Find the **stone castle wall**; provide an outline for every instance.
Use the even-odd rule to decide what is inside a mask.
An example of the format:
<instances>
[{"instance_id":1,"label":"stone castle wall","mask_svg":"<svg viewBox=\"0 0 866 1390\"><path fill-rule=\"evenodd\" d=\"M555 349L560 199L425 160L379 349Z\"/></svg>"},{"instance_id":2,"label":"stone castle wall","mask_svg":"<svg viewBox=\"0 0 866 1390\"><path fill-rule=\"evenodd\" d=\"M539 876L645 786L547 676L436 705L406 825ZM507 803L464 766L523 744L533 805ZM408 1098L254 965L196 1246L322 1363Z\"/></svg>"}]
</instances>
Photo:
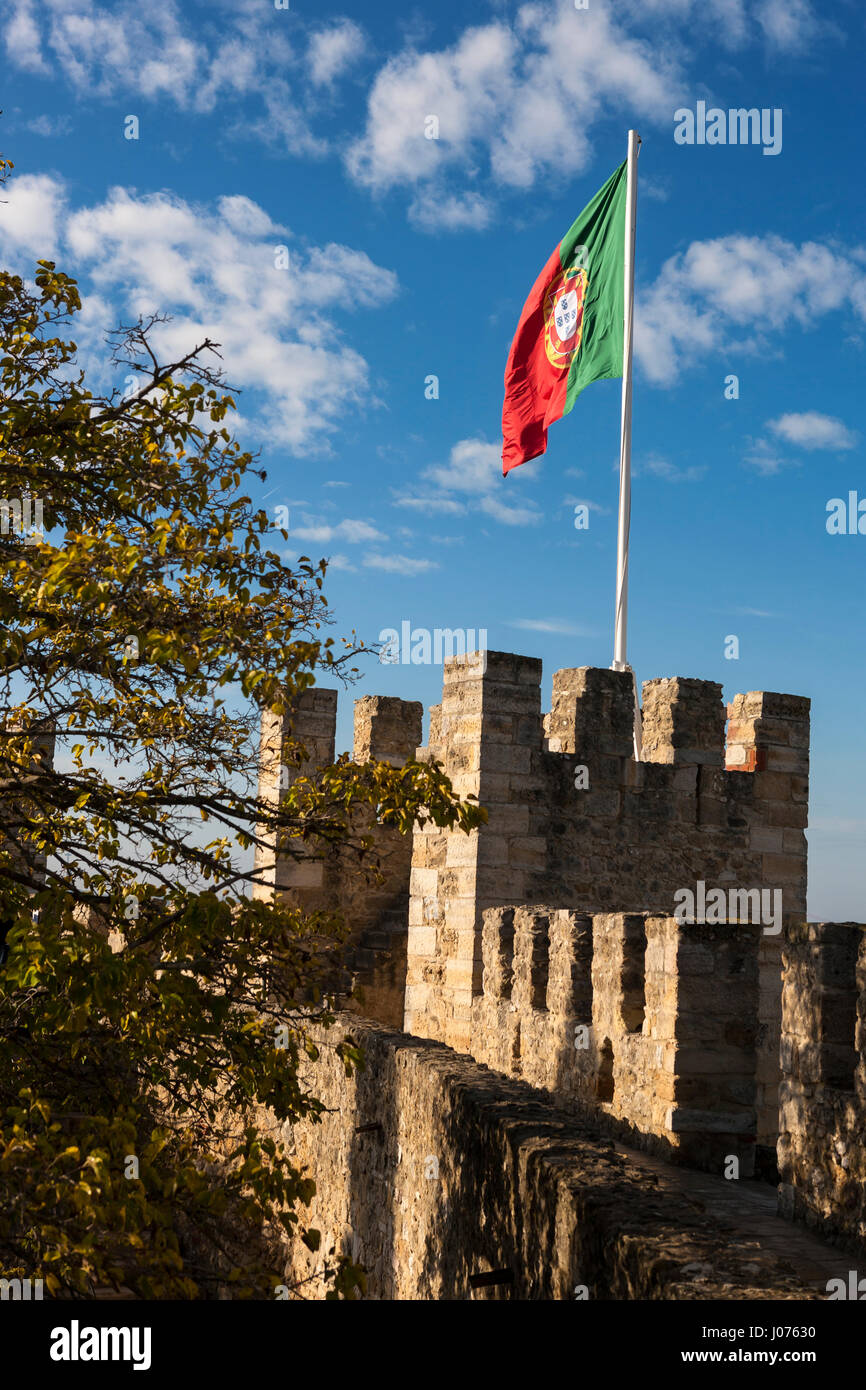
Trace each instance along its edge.
<instances>
[{"instance_id":1,"label":"stone castle wall","mask_svg":"<svg viewBox=\"0 0 866 1390\"><path fill-rule=\"evenodd\" d=\"M527 1083L501 1076L444 1046L343 1016L335 1033L347 1029L364 1050L365 1069L348 1077L326 1036L317 1038L321 1059L309 1064L304 1079L328 1107L319 1124L296 1124L287 1135L298 1164L309 1165L318 1186L306 1219L321 1232L321 1250L315 1255L296 1241L289 1252L286 1283L300 1282L304 1298L321 1298L324 1287L319 1276L329 1251L350 1256L367 1268L367 1298L427 1300L480 1299L807 1299L816 1295L748 1239L720 1226L664 1180L648 1185L645 1173L580 1117L563 1112Z\"/></svg>"},{"instance_id":2,"label":"stone castle wall","mask_svg":"<svg viewBox=\"0 0 866 1390\"><path fill-rule=\"evenodd\" d=\"M260 897L284 894L305 910L341 910L351 926L349 1020L367 1052L367 1070L350 1078L326 1046L309 1079L329 1109L321 1126L296 1126L291 1140L320 1183L314 1213L332 1243L368 1263L376 1297L572 1297L573 1283L588 1285L591 1297L789 1296L778 1271L765 1271L758 1291L726 1262L726 1239L708 1228L696 1234L673 1192L661 1217L599 1133L717 1172L736 1155L741 1178L751 1174L756 1149L778 1141L781 1211L866 1253L866 925L805 923L809 701L760 691L737 696L726 711L715 683L675 678L643 684L643 762L632 758L633 694L630 674L583 667L554 674L552 711L541 715L539 661L492 652L446 663L442 704L433 708L428 748L420 748L422 706L388 697L365 697L355 703L355 762L438 758L460 796L473 796L488 809L489 822L471 835L427 825L408 838L362 812L352 830L370 839L367 876L353 855L294 837L259 848ZM286 715L262 719L260 795L274 803L288 786L334 762L337 692L311 687ZM710 888L782 891L785 930L777 935L737 920L682 925L671 916L676 893L701 882ZM668 1256L685 1251L714 1271L698 1288ZM293 1277L315 1276L317 1256L295 1250ZM407 1026L414 1039L359 1021L357 1010L391 1028ZM46 736L38 758L51 762L53 738ZM506 1282L483 1283L495 1271L511 1271Z\"/></svg>"},{"instance_id":3,"label":"stone castle wall","mask_svg":"<svg viewBox=\"0 0 866 1390\"><path fill-rule=\"evenodd\" d=\"M483 993L473 1001L470 1052L476 1060L550 1093L562 1106L595 1113L617 1136L653 1152L730 1176L734 1157L737 1177L753 1175L757 1129L756 1043L759 1020L758 926L726 924L679 925L675 920L640 914L585 914L540 908L488 909L483 926Z\"/></svg>"},{"instance_id":4,"label":"stone castle wall","mask_svg":"<svg viewBox=\"0 0 866 1390\"><path fill-rule=\"evenodd\" d=\"M836 1236L866 1255L866 980L866 925L853 923L825 923L791 928L784 947L782 1066L779 1145L780 1209L786 1214Z\"/></svg>"},{"instance_id":5,"label":"stone castle wall","mask_svg":"<svg viewBox=\"0 0 866 1390\"><path fill-rule=\"evenodd\" d=\"M409 882L412 847L411 837L376 823L370 808L357 810L352 823L353 838L369 837L371 844L362 857L344 847L332 848L287 836L278 850L272 837L256 852L256 866L262 882L255 887L257 897L283 896L306 911L339 911L351 926L346 991L367 1014L391 1026L402 1027L405 987ZM259 795L274 805L284 788L334 762L338 691L313 686L299 695L285 716L264 713L261 734ZM368 696L355 702L353 760L360 765L374 760L402 767L414 755L422 734L422 705L390 697Z\"/></svg>"},{"instance_id":6,"label":"stone castle wall","mask_svg":"<svg viewBox=\"0 0 866 1390\"><path fill-rule=\"evenodd\" d=\"M488 810L489 822L471 835L429 824L415 832L413 846L397 832L370 825L382 874L377 884L358 887L357 867L339 852L296 846L295 857L262 850L263 893L282 892L307 908L339 906L352 924L352 973L367 1015L466 1051L472 1047L473 1004L482 993L482 921L487 909L537 902L556 912L673 914L678 889L778 889L786 922L805 919L809 732L809 700L761 691L737 696L726 712L717 683L678 678L647 681L642 688L643 761L632 758L634 684L629 673L582 667L555 672L551 712L541 716L540 661L492 651L446 661L442 703L432 709L428 745L417 756L441 761L459 796L474 796ZM273 798L284 783L333 760L337 692L315 688L303 692L288 715L263 721L261 791ZM757 1132L759 1145L773 1146L777 1134L781 980L780 935L762 933L758 947ZM355 761L384 757L401 765L415 753L421 727L421 705L380 697L356 702ZM300 740L308 758L291 761L286 752L288 735Z\"/></svg>"},{"instance_id":7,"label":"stone castle wall","mask_svg":"<svg viewBox=\"0 0 866 1390\"><path fill-rule=\"evenodd\" d=\"M429 742L416 755L441 761L459 796L473 796L488 809L489 822L471 835L427 825L408 840L374 826L384 871L375 893L364 889L340 854L273 856L272 887L309 907L343 907L353 928L355 982L368 986L368 998L353 1005L372 1017L472 1054L477 1061L530 1084L576 1115L595 1112L605 1126L631 1142L715 1171L735 1154L746 1177L754 1153L772 1153L780 1126L780 1044L782 1077L780 1159L783 1210L857 1243L866 1237L862 1129L864 1094L864 928L805 923L810 701L761 691L736 696L725 711L718 684L679 678L650 681L642 686L643 761L632 758L633 690L630 674L584 667L554 674L552 711L541 716L540 662L503 653L446 662L442 703L432 709ZM302 740L310 757L288 771L298 777L333 759L336 693L312 689L286 718L263 729L263 779L274 795L288 727ZM784 933L736 921L680 927L672 918L677 894L700 883L710 889L781 891ZM420 737L421 706L373 697L357 703L355 757L406 761ZM586 1025L589 1045L575 1049L576 1028ZM783 1033L782 942L786 944Z\"/></svg>"},{"instance_id":8,"label":"stone castle wall","mask_svg":"<svg viewBox=\"0 0 866 1390\"><path fill-rule=\"evenodd\" d=\"M809 732L809 700L759 691L736 697L726 713L719 684L678 678L645 682L643 689L644 761L633 760L633 687L631 674L588 667L554 673L552 712L541 718L540 661L492 652L446 663L442 704L432 710L429 745L422 755L440 760L459 794L476 796L489 812L489 822L470 837L429 826L416 833L412 865L405 1027L463 1050L470 1049L473 1001L482 991L482 919L486 909L537 902L569 911L673 913L676 891L704 882L708 887L780 890L785 921L805 919ZM780 936L763 935L759 960L758 1113L759 1143L775 1143L781 998Z\"/></svg>"}]
</instances>

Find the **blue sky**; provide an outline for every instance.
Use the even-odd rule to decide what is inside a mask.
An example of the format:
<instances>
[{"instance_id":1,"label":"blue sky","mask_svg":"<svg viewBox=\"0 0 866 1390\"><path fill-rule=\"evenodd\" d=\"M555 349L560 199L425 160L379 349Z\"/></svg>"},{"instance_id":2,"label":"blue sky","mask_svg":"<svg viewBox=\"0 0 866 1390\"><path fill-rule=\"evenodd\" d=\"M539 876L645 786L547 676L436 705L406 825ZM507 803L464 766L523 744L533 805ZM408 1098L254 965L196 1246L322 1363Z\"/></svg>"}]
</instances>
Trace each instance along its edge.
<instances>
[{"instance_id":1,"label":"blue sky","mask_svg":"<svg viewBox=\"0 0 866 1390\"><path fill-rule=\"evenodd\" d=\"M726 695L757 688L807 694L814 700L809 913L816 918L864 918L866 645L862 612L866 535L828 535L827 501L866 489L860 421L866 311L861 99L864 10L853 0L641 0L467 4L318 3L235 0L99 4L92 0L1 0L4 68L0 145L17 166L0 219L2 261L23 272L46 255L80 278L87 305L77 338L94 373L105 373L104 329L154 307L172 313L165 351L208 334L223 343L228 378L241 389L239 431L270 471L257 500L290 508L291 555L331 556L327 592L341 633L354 628L371 643L388 627L486 629L489 647L543 657L545 704L556 667L611 663L620 382L596 383L551 432L546 457L501 479L498 460L503 368L521 307L541 267L580 210L624 156L628 127L640 129L630 655L639 679L676 674L722 680ZM782 111L782 147L676 144L674 111L698 105ZM432 704L441 692L441 667L370 663L357 693L394 693ZM589 530L574 530L574 505L590 503ZM345 696L339 738L350 743L349 695ZM739 660L724 658L727 636L739 637ZM739 398L725 399L725 379L737 375ZM438 399L425 398L428 377L438 377Z\"/></svg>"}]
</instances>

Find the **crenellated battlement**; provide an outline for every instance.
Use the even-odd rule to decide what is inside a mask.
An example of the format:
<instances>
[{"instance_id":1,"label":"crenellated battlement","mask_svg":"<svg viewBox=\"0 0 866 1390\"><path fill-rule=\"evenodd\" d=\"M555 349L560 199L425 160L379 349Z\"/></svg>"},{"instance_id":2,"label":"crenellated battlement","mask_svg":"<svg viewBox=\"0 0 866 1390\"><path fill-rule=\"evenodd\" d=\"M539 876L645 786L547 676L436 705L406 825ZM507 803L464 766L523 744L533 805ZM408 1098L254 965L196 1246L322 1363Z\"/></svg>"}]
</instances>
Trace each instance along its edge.
<instances>
[{"instance_id":1,"label":"crenellated battlement","mask_svg":"<svg viewBox=\"0 0 866 1390\"><path fill-rule=\"evenodd\" d=\"M866 1125L866 926L859 923L810 923L791 927L786 934L783 956L783 1011L779 1135L780 1209L787 1215L834 1234L861 1252L866 1254L866 1150L862 1141Z\"/></svg>"},{"instance_id":2,"label":"crenellated battlement","mask_svg":"<svg viewBox=\"0 0 866 1390\"><path fill-rule=\"evenodd\" d=\"M257 849L256 866L262 881L255 889L257 897L285 896L305 910L340 910L352 929L347 961L352 986L364 990L364 1007L368 1014L391 1026L402 1027L405 987L409 881L412 845L398 830L378 825L370 812L358 809L354 829L374 839L369 862L376 876L359 874L357 861L340 848L291 841L281 853L271 837L266 847ZM294 781L334 762L338 691L313 686L302 692L285 715L264 714L261 731L259 796L274 803ZM414 755L422 732L422 704L383 696L367 696L355 701L353 755L354 762L383 761L402 767Z\"/></svg>"},{"instance_id":3,"label":"crenellated battlement","mask_svg":"<svg viewBox=\"0 0 866 1390\"><path fill-rule=\"evenodd\" d=\"M412 756L440 761L458 796L474 796L488 811L488 822L470 835L429 824L416 830L412 847L394 831L376 828L384 869L384 885L363 890L336 851L294 857L263 852L264 892L281 891L307 907L341 906L353 928L355 978L368 981L388 970L387 988L375 987L364 1003L368 1014L465 1051L472 1047L473 1004L482 994L484 912L541 901L554 913L675 915L682 892L767 892L779 900L784 923L805 920L810 701L795 696L762 692L737 695L726 711L719 683L678 677L649 680L642 687L643 758L633 758L634 690L632 674L587 666L556 671L550 712L541 712L541 661L511 653L489 652L457 656L444 664L442 701L431 709L429 743L421 749L421 705L373 695L356 702L354 758L382 758L401 764ZM303 692L288 715L263 721L261 790L270 797L290 778L333 759L337 692L314 688ZM778 1114L778 1055L781 1013L780 920L761 931L758 942L757 1135L761 1145L775 1144ZM287 766L282 752L289 733L302 744L309 761ZM405 980L405 1016L398 1000Z\"/></svg>"},{"instance_id":4,"label":"crenellated battlement","mask_svg":"<svg viewBox=\"0 0 866 1390\"><path fill-rule=\"evenodd\" d=\"M472 1007L470 1052L475 1059L548 1092L561 1106L594 1111L617 1136L662 1155L720 1172L736 1157L736 1176L752 1176L755 1158L759 1005L759 927L750 925L682 925L672 918L638 914L586 914L573 911L524 906L487 910L482 929L483 986Z\"/></svg>"},{"instance_id":5,"label":"crenellated battlement","mask_svg":"<svg viewBox=\"0 0 866 1390\"><path fill-rule=\"evenodd\" d=\"M586 666L555 672L551 711L541 715L541 662L512 654L490 652L454 660L445 665L442 702L432 710L429 746L420 755L439 759L460 795L472 794L488 809L489 822L469 838L429 826L415 834L410 900L406 1028L469 1050L473 1002L482 992L482 921L487 909L537 902L571 912L675 914L679 892L701 883L709 889L778 890L785 922L805 919L809 732L809 700L761 691L737 696L726 711L718 683L676 677L646 681L642 688L643 760L633 758L634 689L631 674ZM758 1135L761 1144L775 1143L781 997L778 927L759 941Z\"/></svg>"}]
</instances>

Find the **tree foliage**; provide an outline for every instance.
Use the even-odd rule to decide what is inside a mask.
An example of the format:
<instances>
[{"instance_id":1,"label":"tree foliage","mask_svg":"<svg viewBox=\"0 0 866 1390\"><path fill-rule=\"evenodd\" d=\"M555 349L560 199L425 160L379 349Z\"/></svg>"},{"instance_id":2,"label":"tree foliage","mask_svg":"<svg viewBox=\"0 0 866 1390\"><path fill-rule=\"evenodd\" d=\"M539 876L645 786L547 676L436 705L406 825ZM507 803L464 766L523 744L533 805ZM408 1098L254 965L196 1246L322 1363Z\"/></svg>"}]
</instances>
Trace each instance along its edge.
<instances>
[{"instance_id":1,"label":"tree foliage","mask_svg":"<svg viewBox=\"0 0 866 1390\"><path fill-rule=\"evenodd\" d=\"M310 1028L334 1022L327 986L346 928L335 914L311 914L255 896L254 848L278 834L287 854L306 855L320 845L368 846L352 825L358 806L408 833L417 819L471 829L484 813L458 800L437 765L338 764L292 783L277 806L258 795L256 733L261 710L285 711L297 693L326 677L349 675L361 646L333 643L322 586L325 567L302 556L290 569L267 543L283 539L242 489L260 470L227 428L234 402L222 381L216 344L206 341L165 363L154 348L156 317L123 327L113 334L104 371L135 378L132 391L91 389L73 335L81 301L76 283L47 260L38 262L33 283L0 273L0 495L0 745L0 1187L0 1273L42 1279L53 1295L88 1297L109 1286L143 1297L271 1296L283 1279L279 1240L300 1239L317 1249L320 1235L304 1222L315 1176L297 1171L282 1145L283 1125L321 1114L321 1104L300 1079L299 1063L316 1055ZM337 1252L330 1262L334 1296L354 1296L362 1275ZM360 1061L350 1039L333 1036L347 1067ZM27 533L30 518L42 508L43 535Z\"/></svg>"}]
</instances>

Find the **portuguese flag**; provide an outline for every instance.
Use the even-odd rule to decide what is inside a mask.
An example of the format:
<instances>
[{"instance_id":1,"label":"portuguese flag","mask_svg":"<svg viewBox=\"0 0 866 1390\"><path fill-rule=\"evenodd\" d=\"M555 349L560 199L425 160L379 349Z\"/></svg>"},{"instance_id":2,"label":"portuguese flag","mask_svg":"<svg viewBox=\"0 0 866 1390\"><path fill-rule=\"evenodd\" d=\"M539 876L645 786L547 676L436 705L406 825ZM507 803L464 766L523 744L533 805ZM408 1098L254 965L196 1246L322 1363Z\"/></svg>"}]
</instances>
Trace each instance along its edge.
<instances>
[{"instance_id":1,"label":"portuguese flag","mask_svg":"<svg viewBox=\"0 0 866 1390\"><path fill-rule=\"evenodd\" d=\"M505 375L505 397L503 409L503 474L546 451L548 425L569 413L582 390L594 380L621 377L623 365L625 228L627 165L625 160L581 213L543 268L524 306L512 344Z\"/></svg>"}]
</instances>

